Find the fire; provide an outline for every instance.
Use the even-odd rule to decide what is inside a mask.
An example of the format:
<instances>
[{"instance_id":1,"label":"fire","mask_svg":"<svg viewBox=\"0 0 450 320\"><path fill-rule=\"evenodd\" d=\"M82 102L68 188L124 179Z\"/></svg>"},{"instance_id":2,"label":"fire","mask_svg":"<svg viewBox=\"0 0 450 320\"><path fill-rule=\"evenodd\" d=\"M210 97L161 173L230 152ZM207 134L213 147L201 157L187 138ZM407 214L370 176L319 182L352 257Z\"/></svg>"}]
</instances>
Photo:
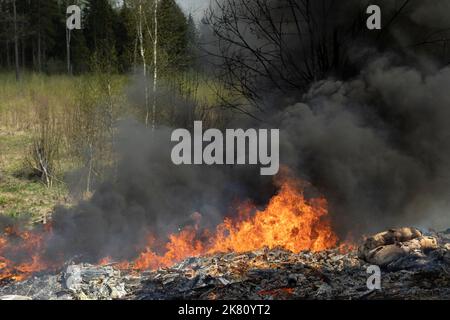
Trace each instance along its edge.
<instances>
[{"instance_id":1,"label":"fire","mask_svg":"<svg viewBox=\"0 0 450 320\"><path fill-rule=\"evenodd\" d=\"M151 249L154 242L153 238L149 239L149 244L145 252L141 253L137 260L133 263L133 268L138 270L145 269L154 269L160 267L169 266L188 257L197 256L201 255L205 253L205 247L200 240L196 240L197 235L196 229L188 227L183 230L177 235L173 234L169 236L169 241L165 246L167 250L163 256L158 255Z\"/></svg>"},{"instance_id":2,"label":"fire","mask_svg":"<svg viewBox=\"0 0 450 320\"><path fill-rule=\"evenodd\" d=\"M273 248L278 247L297 253L303 250L321 251L336 246L337 239L332 231L329 223L326 219L328 213L326 200L322 198L316 198L306 202L303 192L298 189L295 181L286 181L281 187L279 193L272 198L264 211L256 211L254 216L235 223L228 219L218 227L218 234L212 247L209 251L213 253L230 251L241 252L254 250L263 247Z\"/></svg>"},{"instance_id":3,"label":"fire","mask_svg":"<svg viewBox=\"0 0 450 320\"><path fill-rule=\"evenodd\" d=\"M44 230L44 232L32 231L22 231L12 228L7 228L5 231L3 236L0 236L0 280L6 279L10 279L18 281L26 279L31 274L42 271L51 269L53 264L44 261L43 256L45 248L45 236L49 234L49 229Z\"/></svg>"},{"instance_id":4,"label":"fire","mask_svg":"<svg viewBox=\"0 0 450 320\"><path fill-rule=\"evenodd\" d=\"M161 240L149 235L146 247L133 262L124 261L117 263L110 257L106 257L97 262L101 264L114 264L116 268L131 270L144 270L170 266L186 258L222 252L243 252L256 250L266 247L271 249L278 247L297 253L303 250L319 251L337 247L338 241L337 237L332 230L328 215L327 202L323 197L307 198L304 192L306 184L292 178L280 181L278 192L272 198L264 209L260 210L250 203L243 203L237 210L237 218L227 218L212 231L199 228L200 214L196 213L196 225L184 228L178 233L169 235L164 247L165 251L161 253L156 249L161 247ZM44 259L48 236L51 234L51 229L36 231L19 231L11 228L6 230L4 235L0 237L0 280L6 279L21 280L36 272L52 269L62 265L55 262L50 263Z\"/></svg>"},{"instance_id":5,"label":"fire","mask_svg":"<svg viewBox=\"0 0 450 320\"><path fill-rule=\"evenodd\" d=\"M270 201L264 210L257 210L248 203L238 210L239 218L235 220L227 218L216 228L215 233L211 235L209 231L202 231L210 240L205 243L199 240L197 228L190 228L182 230L179 234L173 234L169 236L169 240L166 246L167 252L163 255L157 255L153 249L153 240L150 240L147 248L134 263L133 267L137 269L150 269L169 266L188 257L225 252L242 252L255 250L265 247L272 248L279 247L297 253L303 250L320 251L335 247L337 243L337 237L333 232L328 218L327 201L322 197L306 200L304 193L302 183L293 179L289 179L282 182L279 191Z\"/></svg>"}]
</instances>

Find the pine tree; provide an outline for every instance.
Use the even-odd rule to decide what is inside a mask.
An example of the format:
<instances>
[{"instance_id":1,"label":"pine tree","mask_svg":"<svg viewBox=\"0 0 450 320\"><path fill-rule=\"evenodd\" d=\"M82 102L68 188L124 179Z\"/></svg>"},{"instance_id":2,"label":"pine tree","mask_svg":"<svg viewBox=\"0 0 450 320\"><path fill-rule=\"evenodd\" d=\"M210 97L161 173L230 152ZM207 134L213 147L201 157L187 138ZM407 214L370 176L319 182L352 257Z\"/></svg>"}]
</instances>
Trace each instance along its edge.
<instances>
[{"instance_id":1,"label":"pine tree","mask_svg":"<svg viewBox=\"0 0 450 320\"><path fill-rule=\"evenodd\" d=\"M13 27L14 33L14 49L15 63L16 81L19 81L20 77L19 56L18 45L19 37L18 20L17 9L16 0L13 0L12 5L13 3L13 23L14 29Z\"/></svg>"},{"instance_id":2,"label":"pine tree","mask_svg":"<svg viewBox=\"0 0 450 320\"><path fill-rule=\"evenodd\" d=\"M12 22L13 20L11 7L11 3L5 1L0 3L0 37L1 45L0 58L2 62L2 65L9 69L12 64L11 49L13 29Z\"/></svg>"},{"instance_id":3,"label":"pine tree","mask_svg":"<svg viewBox=\"0 0 450 320\"><path fill-rule=\"evenodd\" d=\"M114 24L116 23L117 19L116 13L108 0L88 0L86 11L86 26L84 30L84 34L86 42L91 54L95 53L99 56L103 57L106 59L110 56L115 54L115 43L116 45L114 30Z\"/></svg>"},{"instance_id":4,"label":"pine tree","mask_svg":"<svg viewBox=\"0 0 450 320\"><path fill-rule=\"evenodd\" d=\"M133 19L133 13L127 1L124 1L122 6L119 11L119 13L116 18L115 26L114 30L116 47L117 56L118 58L119 70L123 72L129 72L133 63L134 40L135 30L135 25Z\"/></svg>"},{"instance_id":5,"label":"pine tree","mask_svg":"<svg viewBox=\"0 0 450 320\"><path fill-rule=\"evenodd\" d=\"M196 24L192 15L193 14L189 14L187 22L187 60L188 66L192 68L196 68L197 66L197 58L199 53L198 50L199 40L199 36Z\"/></svg>"},{"instance_id":6,"label":"pine tree","mask_svg":"<svg viewBox=\"0 0 450 320\"><path fill-rule=\"evenodd\" d=\"M64 15L56 0L36 0L33 4L31 11L30 23L30 28L34 30L32 35L35 45L35 66L38 71L47 70L49 59L56 61L64 59L64 52L60 48L61 37L64 33Z\"/></svg>"},{"instance_id":7,"label":"pine tree","mask_svg":"<svg viewBox=\"0 0 450 320\"><path fill-rule=\"evenodd\" d=\"M158 16L159 22L159 31L158 29L160 47L167 57L166 68L170 70L181 70L187 68L188 44L188 25L186 17L180 8L174 0L160 0L160 12Z\"/></svg>"}]
</instances>

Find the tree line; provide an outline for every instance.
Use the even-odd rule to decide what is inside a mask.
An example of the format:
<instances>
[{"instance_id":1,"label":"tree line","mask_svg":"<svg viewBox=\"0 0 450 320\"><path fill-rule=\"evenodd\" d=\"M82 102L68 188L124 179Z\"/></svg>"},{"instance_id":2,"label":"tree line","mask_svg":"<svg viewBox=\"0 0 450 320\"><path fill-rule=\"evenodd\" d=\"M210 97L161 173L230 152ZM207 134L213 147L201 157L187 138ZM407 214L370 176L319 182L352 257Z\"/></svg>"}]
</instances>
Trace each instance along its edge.
<instances>
[{"instance_id":1,"label":"tree line","mask_svg":"<svg viewBox=\"0 0 450 320\"><path fill-rule=\"evenodd\" d=\"M111 0L1 0L0 5L0 68L20 72L27 70L36 72L55 73L67 72L66 65L69 57L70 66L69 71L76 74L90 71L100 63L102 67L114 72L128 72L144 64L151 64L154 60L154 35L160 39L157 48L160 68L174 70L186 70L194 64L193 44L197 36L196 26L192 16L186 16L174 0L127 0L119 2ZM68 34L66 27L66 8L74 4L79 5L82 10L82 30L73 30ZM157 4L157 20L154 19L154 9ZM70 52L67 45L70 40Z\"/></svg>"}]
</instances>

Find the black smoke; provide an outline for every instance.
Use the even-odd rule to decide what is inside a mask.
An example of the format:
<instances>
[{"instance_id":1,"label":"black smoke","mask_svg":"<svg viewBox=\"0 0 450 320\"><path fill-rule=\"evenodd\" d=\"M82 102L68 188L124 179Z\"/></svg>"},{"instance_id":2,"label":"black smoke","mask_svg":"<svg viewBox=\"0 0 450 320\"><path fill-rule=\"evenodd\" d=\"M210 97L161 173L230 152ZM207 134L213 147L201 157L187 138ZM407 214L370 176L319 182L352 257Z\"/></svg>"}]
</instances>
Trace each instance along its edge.
<instances>
[{"instance_id":1,"label":"black smoke","mask_svg":"<svg viewBox=\"0 0 450 320\"><path fill-rule=\"evenodd\" d=\"M450 10L448 1L430 1L410 0L400 1L320 0L316 1L254 0L239 4L237 11L232 10L236 0L215 1L208 27L220 40L216 41L215 58L222 55L218 75L226 82L243 84L242 93L252 102L245 111L282 130L281 160L323 192L329 201L335 228L343 236L349 233L357 235L399 225L415 225L419 227L447 228L450 218L448 197L450 193L449 158L450 154L448 121L449 117L449 70ZM369 4L379 5L382 13L382 30L367 30L365 23L368 16L365 11ZM255 11L265 18L262 22L257 21ZM234 75L230 80L230 69Z\"/></svg>"},{"instance_id":2,"label":"black smoke","mask_svg":"<svg viewBox=\"0 0 450 320\"><path fill-rule=\"evenodd\" d=\"M449 200L450 190L450 128L447 122L450 116L450 92L445 89L450 83L450 67L426 73L407 66L393 64L389 58L381 58L371 63L353 81L326 80L316 83L305 97L305 101L292 105L282 112L280 123L284 133L282 158L308 177L315 185L320 187L331 203L335 226L344 233L353 231L366 232L401 225L415 225L421 227L446 228L450 220Z\"/></svg>"}]
</instances>

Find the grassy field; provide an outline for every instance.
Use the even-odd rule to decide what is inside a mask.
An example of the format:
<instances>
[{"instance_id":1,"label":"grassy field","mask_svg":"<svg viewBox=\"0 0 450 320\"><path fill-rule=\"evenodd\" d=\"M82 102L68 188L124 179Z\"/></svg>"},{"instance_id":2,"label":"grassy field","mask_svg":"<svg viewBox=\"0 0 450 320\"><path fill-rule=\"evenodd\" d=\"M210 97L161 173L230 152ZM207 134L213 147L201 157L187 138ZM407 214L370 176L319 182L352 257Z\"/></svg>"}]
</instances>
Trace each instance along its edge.
<instances>
[{"instance_id":1,"label":"grassy field","mask_svg":"<svg viewBox=\"0 0 450 320\"><path fill-rule=\"evenodd\" d=\"M87 75L76 77L61 75L48 75L26 74L20 83L16 82L14 73L0 73L0 214L18 218L29 217L33 221L42 221L50 214L56 204L70 205L76 201L69 196L68 188L65 182L65 175L91 161L96 163L108 161L110 155L104 146L112 127L103 120L111 118L115 121L126 115L140 118L139 107L131 106L125 94L132 84L132 78L122 75ZM214 106L217 100L210 82L187 75L180 86L180 91L188 92L190 99L203 106ZM57 151L51 157L53 171L51 187L45 183L33 165L33 152L37 144L46 146ZM92 145L99 145L102 150L87 160L85 150Z\"/></svg>"},{"instance_id":2,"label":"grassy field","mask_svg":"<svg viewBox=\"0 0 450 320\"><path fill-rule=\"evenodd\" d=\"M35 221L43 220L50 214L55 204L63 204L68 202L68 194L66 186L63 182L56 181L50 189L33 173L28 162L35 132L37 104L51 105L52 109L62 113L67 107L72 106L75 100L75 81L66 76L40 76L32 74L26 75L21 83L17 83L13 74L1 74L0 79L0 214L18 218L25 217L30 217Z\"/></svg>"},{"instance_id":3,"label":"grassy field","mask_svg":"<svg viewBox=\"0 0 450 320\"><path fill-rule=\"evenodd\" d=\"M18 218L31 218L36 221L40 221L46 218L51 212L55 204L60 203L67 203L67 192L65 184L61 183L56 183L52 188L48 188L40 179L33 177L26 165L26 161L27 151L31 143L31 139L30 134L22 130L12 130L4 127L0 129L0 214Z\"/></svg>"}]
</instances>

